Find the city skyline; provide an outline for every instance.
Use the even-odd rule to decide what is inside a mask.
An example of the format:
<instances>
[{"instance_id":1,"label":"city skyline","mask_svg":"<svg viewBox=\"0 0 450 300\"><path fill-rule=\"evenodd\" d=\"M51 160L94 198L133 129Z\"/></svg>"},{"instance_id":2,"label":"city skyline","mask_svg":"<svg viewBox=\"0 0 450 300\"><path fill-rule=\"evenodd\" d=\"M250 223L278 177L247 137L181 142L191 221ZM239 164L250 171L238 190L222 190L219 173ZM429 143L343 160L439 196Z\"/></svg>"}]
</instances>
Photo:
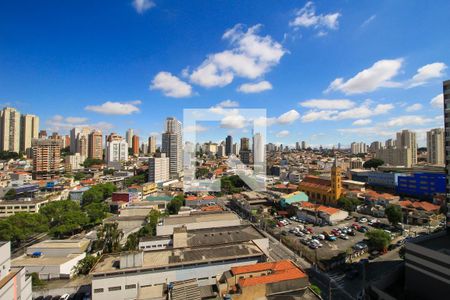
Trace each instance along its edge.
<instances>
[{"instance_id":1,"label":"city skyline","mask_svg":"<svg viewBox=\"0 0 450 300\"><path fill-rule=\"evenodd\" d=\"M176 1L172 3L157 1L146 7L133 5L132 1L100 2L91 5L83 18L66 20L56 13L70 10L75 14L85 10L84 2L73 4L43 5L25 1L21 7L5 2L1 10L2 37L6 41L0 50L0 104L17 108L23 114L35 114L41 118L40 128L65 133L74 126L89 125L106 133L117 132L123 135L128 128L133 128L138 136L161 135L165 117L173 116L182 121L183 108L266 108L268 120L267 141L292 145L303 139L313 146L349 145L353 141L384 141L403 129L415 130L419 147L426 144L426 130L443 127L441 87L449 65L448 41L439 37L445 36L445 12L450 3L443 1L423 12L419 5L407 1L355 4L294 1L274 3L254 9L251 0L237 11L232 4L220 3L196 5ZM127 45L121 43L110 35L127 36ZM421 15L420 23L407 15ZM18 22L24 15L29 21L25 24ZM215 22L205 30L212 16ZM223 139L226 133L216 136L216 140ZM236 130L232 126L223 130ZM63 34L67 39L57 38Z\"/></svg>"}]
</instances>

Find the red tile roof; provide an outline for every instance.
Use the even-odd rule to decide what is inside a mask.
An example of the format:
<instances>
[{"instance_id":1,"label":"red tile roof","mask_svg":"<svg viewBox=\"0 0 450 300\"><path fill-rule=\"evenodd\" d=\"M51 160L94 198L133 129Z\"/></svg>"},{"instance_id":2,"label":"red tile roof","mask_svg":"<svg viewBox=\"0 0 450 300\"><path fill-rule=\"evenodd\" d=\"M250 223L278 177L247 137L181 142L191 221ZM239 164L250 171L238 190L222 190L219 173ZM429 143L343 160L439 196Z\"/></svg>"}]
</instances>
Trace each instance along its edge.
<instances>
[{"instance_id":1,"label":"red tile roof","mask_svg":"<svg viewBox=\"0 0 450 300\"><path fill-rule=\"evenodd\" d=\"M405 200L403 201L399 201L399 205L405 208L413 208L428 211L434 211L439 210L440 207L431 203L423 201L417 201L413 202L409 200Z\"/></svg>"},{"instance_id":2,"label":"red tile roof","mask_svg":"<svg viewBox=\"0 0 450 300\"><path fill-rule=\"evenodd\" d=\"M314 204L310 202L302 202L298 204L303 208L311 209L326 213L327 214L332 215L341 211L339 209L327 206L316 204Z\"/></svg>"},{"instance_id":3,"label":"red tile roof","mask_svg":"<svg viewBox=\"0 0 450 300\"><path fill-rule=\"evenodd\" d=\"M239 280L238 283L241 287L251 286L263 284L279 282L289 280L304 278L306 277L306 274L302 271L289 260L281 260L283 261L273 262L259 263L254 265L250 265L237 267L232 267L231 270L233 275L259 272L266 271L271 272L267 275L264 275L256 277L244 278Z\"/></svg>"},{"instance_id":4,"label":"red tile roof","mask_svg":"<svg viewBox=\"0 0 450 300\"><path fill-rule=\"evenodd\" d=\"M306 176L299 185L300 188L305 187L306 187L323 190L326 191L330 191L331 189L331 181L326 179L324 179L314 176Z\"/></svg>"}]
</instances>

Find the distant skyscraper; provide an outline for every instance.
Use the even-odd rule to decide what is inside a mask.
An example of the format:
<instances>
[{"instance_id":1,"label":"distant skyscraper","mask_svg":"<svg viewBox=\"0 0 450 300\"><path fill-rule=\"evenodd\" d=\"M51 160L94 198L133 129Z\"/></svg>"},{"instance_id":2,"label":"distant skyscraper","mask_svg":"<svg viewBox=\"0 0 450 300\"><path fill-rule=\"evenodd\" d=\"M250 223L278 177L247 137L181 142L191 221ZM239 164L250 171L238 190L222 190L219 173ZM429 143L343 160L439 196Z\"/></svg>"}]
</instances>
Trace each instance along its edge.
<instances>
[{"instance_id":1,"label":"distant skyscraper","mask_svg":"<svg viewBox=\"0 0 450 300\"><path fill-rule=\"evenodd\" d=\"M249 139L244 137L242 138L241 139L240 150L243 151L245 151L250 150L249 143Z\"/></svg>"},{"instance_id":2,"label":"distant skyscraper","mask_svg":"<svg viewBox=\"0 0 450 300\"><path fill-rule=\"evenodd\" d=\"M20 128L21 126L20 135L20 151L24 153L31 154L32 139L37 139L39 136L39 117L34 115L26 114L21 116L21 121Z\"/></svg>"},{"instance_id":3,"label":"distant skyscraper","mask_svg":"<svg viewBox=\"0 0 450 300\"><path fill-rule=\"evenodd\" d=\"M231 135L228 135L226 138L225 150L225 154L226 156L230 156L231 155L233 151L232 152L233 144L233 140Z\"/></svg>"},{"instance_id":4,"label":"distant skyscraper","mask_svg":"<svg viewBox=\"0 0 450 300\"><path fill-rule=\"evenodd\" d=\"M265 162L265 158L264 143L263 137L260 133L256 133L253 137L252 148L253 146L253 158L254 164L261 164Z\"/></svg>"},{"instance_id":5,"label":"distant skyscraper","mask_svg":"<svg viewBox=\"0 0 450 300\"><path fill-rule=\"evenodd\" d=\"M301 148L300 142L296 142L295 147L296 150L300 150Z\"/></svg>"},{"instance_id":6,"label":"distant skyscraper","mask_svg":"<svg viewBox=\"0 0 450 300\"><path fill-rule=\"evenodd\" d=\"M237 143L234 143L233 146L232 150L232 154L237 155L238 155L239 149L239 147Z\"/></svg>"},{"instance_id":7,"label":"distant skyscraper","mask_svg":"<svg viewBox=\"0 0 450 300\"><path fill-rule=\"evenodd\" d=\"M304 150L307 148L306 141L302 141L301 144L301 148Z\"/></svg>"},{"instance_id":8,"label":"distant skyscraper","mask_svg":"<svg viewBox=\"0 0 450 300\"><path fill-rule=\"evenodd\" d=\"M395 147L395 140L391 139L389 139L385 141L385 148L391 148Z\"/></svg>"},{"instance_id":9,"label":"distant skyscraper","mask_svg":"<svg viewBox=\"0 0 450 300\"><path fill-rule=\"evenodd\" d=\"M397 137L396 142L396 147L399 148L410 148L412 153L412 163L413 165L417 164L417 150L416 133L408 130L401 130L403 131L397 133L396 136Z\"/></svg>"},{"instance_id":10,"label":"distant skyscraper","mask_svg":"<svg viewBox=\"0 0 450 300\"><path fill-rule=\"evenodd\" d=\"M45 130L40 130L38 136L39 139L46 139L47 137L47 131Z\"/></svg>"},{"instance_id":11,"label":"distant skyscraper","mask_svg":"<svg viewBox=\"0 0 450 300\"><path fill-rule=\"evenodd\" d=\"M153 135L148 138L148 153L150 154L154 154L156 151L156 136Z\"/></svg>"},{"instance_id":12,"label":"distant skyscraper","mask_svg":"<svg viewBox=\"0 0 450 300\"><path fill-rule=\"evenodd\" d=\"M102 132L98 130L94 130L89 134L88 141L88 157L94 159L103 159L103 139Z\"/></svg>"},{"instance_id":13,"label":"distant skyscraper","mask_svg":"<svg viewBox=\"0 0 450 300\"><path fill-rule=\"evenodd\" d=\"M445 133L443 128L437 128L431 130L427 132L427 159L428 163L438 165L445 165L445 151L444 147L445 143Z\"/></svg>"},{"instance_id":14,"label":"distant skyscraper","mask_svg":"<svg viewBox=\"0 0 450 300\"><path fill-rule=\"evenodd\" d=\"M382 142L376 141L375 141L371 143L370 148L369 146L370 151L375 152L381 149L382 149Z\"/></svg>"},{"instance_id":15,"label":"distant skyscraper","mask_svg":"<svg viewBox=\"0 0 450 300\"><path fill-rule=\"evenodd\" d=\"M132 149L133 155L138 156L139 154L139 137L136 135L134 135L132 139Z\"/></svg>"},{"instance_id":16,"label":"distant skyscraper","mask_svg":"<svg viewBox=\"0 0 450 300\"><path fill-rule=\"evenodd\" d=\"M60 162L61 142L60 140L52 139L34 139L32 142L33 176L34 179L50 179L56 176L60 171L61 166Z\"/></svg>"},{"instance_id":17,"label":"distant skyscraper","mask_svg":"<svg viewBox=\"0 0 450 300\"><path fill-rule=\"evenodd\" d=\"M173 117L166 118L165 131L162 135L162 141L161 152L166 154L169 158L170 164L170 176L173 178L180 176L183 167L182 162L182 143L181 122Z\"/></svg>"},{"instance_id":18,"label":"distant skyscraper","mask_svg":"<svg viewBox=\"0 0 450 300\"><path fill-rule=\"evenodd\" d=\"M130 129L127 130L126 135L126 141L129 147L132 147L132 139L134 135L134 130L130 128Z\"/></svg>"},{"instance_id":19,"label":"distant skyscraper","mask_svg":"<svg viewBox=\"0 0 450 300\"><path fill-rule=\"evenodd\" d=\"M153 157L149 158L149 179L148 177L149 182L161 182L168 181L170 178L170 174L169 170L170 160L168 157L166 157L165 153L158 153Z\"/></svg>"},{"instance_id":20,"label":"distant skyscraper","mask_svg":"<svg viewBox=\"0 0 450 300\"><path fill-rule=\"evenodd\" d=\"M5 107L0 113L0 151L10 151L20 153L20 114L15 108Z\"/></svg>"}]
</instances>

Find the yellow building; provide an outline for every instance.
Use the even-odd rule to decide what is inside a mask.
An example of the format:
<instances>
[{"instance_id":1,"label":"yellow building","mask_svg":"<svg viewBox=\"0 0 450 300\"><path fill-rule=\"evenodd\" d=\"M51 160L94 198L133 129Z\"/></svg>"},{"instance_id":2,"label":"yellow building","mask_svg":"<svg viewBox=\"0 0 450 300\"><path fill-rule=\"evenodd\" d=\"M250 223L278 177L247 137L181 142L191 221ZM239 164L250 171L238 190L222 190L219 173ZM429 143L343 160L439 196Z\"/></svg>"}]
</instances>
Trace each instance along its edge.
<instances>
[{"instance_id":1,"label":"yellow building","mask_svg":"<svg viewBox=\"0 0 450 300\"><path fill-rule=\"evenodd\" d=\"M311 201L324 204L335 205L337 204L337 200L341 197L342 193L342 189L341 168L337 165L335 160L331 170L331 179L324 179L314 176L306 176L303 180L299 185L299 190L306 193Z\"/></svg>"}]
</instances>

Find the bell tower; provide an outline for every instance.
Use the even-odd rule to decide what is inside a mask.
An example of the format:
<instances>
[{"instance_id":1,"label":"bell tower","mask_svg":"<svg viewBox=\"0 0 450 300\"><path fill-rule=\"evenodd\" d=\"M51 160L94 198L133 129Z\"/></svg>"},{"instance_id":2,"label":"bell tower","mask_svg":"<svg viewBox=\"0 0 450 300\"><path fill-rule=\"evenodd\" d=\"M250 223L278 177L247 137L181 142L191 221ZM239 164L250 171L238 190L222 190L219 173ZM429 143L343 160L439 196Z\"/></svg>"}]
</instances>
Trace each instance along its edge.
<instances>
[{"instance_id":1,"label":"bell tower","mask_svg":"<svg viewBox=\"0 0 450 300\"><path fill-rule=\"evenodd\" d=\"M337 160L336 156L333 165L331 169L331 182L332 196L335 204L337 200L341 197L342 191L342 189L341 168L337 165Z\"/></svg>"}]
</instances>

